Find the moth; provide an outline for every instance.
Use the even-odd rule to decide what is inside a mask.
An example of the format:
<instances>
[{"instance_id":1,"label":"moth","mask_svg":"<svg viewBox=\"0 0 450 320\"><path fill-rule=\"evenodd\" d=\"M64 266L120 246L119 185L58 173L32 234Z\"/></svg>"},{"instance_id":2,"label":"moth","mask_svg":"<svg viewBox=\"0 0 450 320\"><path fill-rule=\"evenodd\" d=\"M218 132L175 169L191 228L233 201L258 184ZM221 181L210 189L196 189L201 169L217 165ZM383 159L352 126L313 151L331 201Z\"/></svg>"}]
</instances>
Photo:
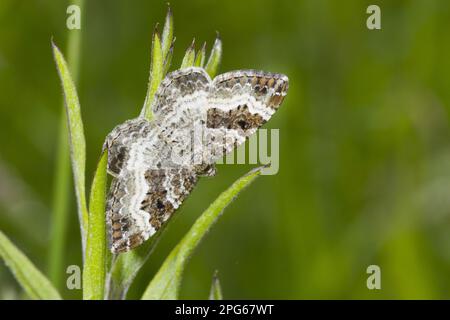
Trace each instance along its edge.
<instances>
[{"instance_id":1,"label":"moth","mask_svg":"<svg viewBox=\"0 0 450 320\"><path fill-rule=\"evenodd\" d=\"M212 80L203 68L191 67L175 71L167 75L160 85L151 106L154 116L153 120L149 121L142 115L117 126L108 135L103 146L108 153L108 173L113 176L106 206L106 218L111 252L116 254L128 251L138 246L155 234L181 204L194 188L200 176L215 176L215 162L241 144L274 115L287 93L288 87L288 79L285 75L251 70L233 71L219 75Z\"/></svg>"}]
</instances>

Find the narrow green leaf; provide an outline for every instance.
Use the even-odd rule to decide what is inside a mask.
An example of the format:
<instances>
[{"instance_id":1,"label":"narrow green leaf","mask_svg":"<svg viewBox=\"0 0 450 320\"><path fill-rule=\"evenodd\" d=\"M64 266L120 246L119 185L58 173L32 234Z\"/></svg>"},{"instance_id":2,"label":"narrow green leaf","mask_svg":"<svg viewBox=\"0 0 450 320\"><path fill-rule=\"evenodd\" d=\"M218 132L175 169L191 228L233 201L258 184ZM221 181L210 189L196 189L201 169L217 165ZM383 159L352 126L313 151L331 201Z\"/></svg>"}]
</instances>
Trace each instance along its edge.
<instances>
[{"instance_id":1,"label":"narrow green leaf","mask_svg":"<svg viewBox=\"0 0 450 320\"><path fill-rule=\"evenodd\" d=\"M206 53L206 43L205 41L200 51L199 50L196 56L194 66L199 67L203 67L204 65Z\"/></svg>"},{"instance_id":2,"label":"narrow green leaf","mask_svg":"<svg viewBox=\"0 0 450 320\"><path fill-rule=\"evenodd\" d=\"M83 271L83 299L88 300L100 300L104 298L104 294L106 269L106 242L105 219L105 203L106 195L107 173L106 169L108 156L107 152L104 152L101 157L93 181L90 195L89 210L89 225L87 237L87 241L85 261Z\"/></svg>"},{"instance_id":3,"label":"narrow green leaf","mask_svg":"<svg viewBox=\"0 0 450 320\"><path fill-rule=\"evenodd\" d=\"M156 247L163 233L176 218L176 215L163 225L159 231L143 244L137 248L126 253L122 253L115 257L107 277L108 278L107 293L108 300L124 300L131 284L138 272L148 259Z\"/></svg>"},{"instance_id":4,"label":"narrow green leaf","mask_svg":"<svg viewBox=\"0 0 450 320\"><path fill-rule=\"evenodd\" d=\"M144 106L140 115L149 120L153 119L153 114L151 109L151 105L159 85L163 79L163 75L164 63L161 42L158 33L156 27L153 35L151 55L151 62L149 80L148 88L145 101Z\"/></svg>"},{"instance_id":5,"label":"narrow green leaf","mask_svg":"<svg viewBox=\"0 0 450 320\"><path fill-rule=\"evenodd\" d=\"M165 61L167 56L168 56L170 49L173 43L173 17L172 12L170 6L168 6L168 9L164 25L161 39L162 41L162 52L163 60Z\"/></svg>"},{"instance_id":6,"label":"narrow green leaf","mask_svg":"<svg viewBox=\"0 0 450 320\"><path fill-rule=\"evenodd\" d=\"M82 239L83 247L83 253L85 248L86 234L88 223L88 214L85 189L85 162L86 157L84 132L80 106L78 97L74 83L70 74L68 66L62 54L55 44L52 41L53 52L59 76L61 80L65 101L69 133L69 142L71 153L72 168L74 177L75 187Z\"/></svg>"},{"instance_id":7,"label":"narrow green leaf","mask_svg":"<svg viewBox=\"0 0 450 320\"><path fill-rule=\"evenodd\" d=\"M223 297L220 283L217 270L216 271L213 276L210 293L209 298L209 300L223 300Z\"/></svg>"},{"instance_id":8,"label":"narrow green leaf","mask_svg":"<svg viewBox=\"0 0 450 320\"><path fill-rule=\"evenodd\" d=\"M168 72L171 65L172 60L173 56L174 44L175 39L174 39L167 55L165 59L163 71L163 79Z\"/></svg>"},{"instance_id":9,"label":"narrow green leaf","mask_svg":"<svg viewBox=\"0 0 450 320\"><path fill-rule=\"evenodd\" d=\"M177 299L179 294L179 289L184 269L189 258L195 249L203 238L220 216L226 206L231 203L233 199L261 173L262 167L251 171L247 174L236 181L213 202L202 214L196 221L189 231L171 252L168 256L159 270L147 287L143 295L142 299Z\"/></svg>"},{"instance_id":10,"label":"narrow green leaf","mask_svg":"<svg viewBox=\"0 0 450 320\"><path fill-rule=\"evenodd\" d=\"M124 299L130 284L139 270L148 258L152 251L161 231L157 235L135 250L117 256L112 263L108 276L109 282L107 286L108 291L107 294L108 299ZM155 70L154 66L160 65L159 61L154 62L158 52L158 36L155 32L152 48L152 65L150 73L150 81L155 80L157 81L151 84L152 89L148 91L144 111L147 115L147 119L151 120L152 116L150 106L159 85L162 80L167 73L171 65L173 54L175 40L173 30L173 14L169 5L165 21L161 38L161 60L163 64L161 74L154 76Z\"/></svg>"},{"instance_id":11,"label":"narrow green leaf","mask_svg":"<svg viewBox=\"0 0 450 320\"><path fill-rule=\"evenodd\" d=\"M0 255L5 262L7 266L11 271L16 279L27 294L27 295L33 299L52 300L60 300L61 298L58 292L51 283L34 265L0 230Z\"/></svg>"},{"instance_id":12,"label":"narrow green leaf","mask_svg":"<svg viewBox=\"0 0 450 320\"><path fill-rule=\"evenodd\" d=\"M195 55L195 39L194 39L191 44L189 48L187 49L183 59L182 62L180 69L182 69L190 67L194 65Z\"/></svg>"},{"instance_id":13,"label":"narrow green leaf","mask_svg":"<svg viewBox=\"0 0 450 320\"><path fill-rule=\"evenodd\" d=\"M69 219L69 210L71 175L67 122L64 103L62 103L61 108L60 122L58 132L57 154L55 168L55 173L53 182L51 230L48 260L48 276L57 289L61 289L65 272L64 263L65 251L67 240L67 227ZM77 82L79 71L82 30L71 30L68 32L67 53L68 51L67 60L75 85ZM81 20L83 17L84 0L73 0L72 3L79 6L81 14Z\"/></svg>"},{"instance_id":14,"label":"narrow green leaf","mask_svg":"<svg viewBox=\"0 0 450 320\"><path fill-rule=\"evenodd\" d=\"M222 42L218 33L207 63L205 67L206 72L210 75L211 78L214 78L217 73L221 60L222 56Z\"/></svg>"}]
</instances>

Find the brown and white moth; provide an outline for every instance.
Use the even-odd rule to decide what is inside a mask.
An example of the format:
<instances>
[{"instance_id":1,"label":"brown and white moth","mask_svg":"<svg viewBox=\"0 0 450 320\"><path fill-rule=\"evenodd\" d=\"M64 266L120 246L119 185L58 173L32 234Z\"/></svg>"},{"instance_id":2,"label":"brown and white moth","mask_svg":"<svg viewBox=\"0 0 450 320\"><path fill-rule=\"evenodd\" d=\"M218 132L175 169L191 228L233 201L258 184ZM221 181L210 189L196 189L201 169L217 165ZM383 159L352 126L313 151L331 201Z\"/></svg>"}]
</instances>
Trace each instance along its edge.
<instances>
[{"instance_id":1,"label":"brown and white moth","mask_svg":"<svg viewBox=\"0 0 450 320\"><path fill-rule=\"evenodd\" d=\"M241 70L221 74L212 80L202 68L192 67L169 73L159 87L152 105L155 120L149 121L142 116L129 120L113 129L106 139L103 148L108 150L108 171L113 177L107 201L106 218L109 230L110 248L113 253L126 252L138 246L153 235L171 216L193 189L199 176L211 176L215 174L215 162L235 147L241 144L272 116L281 104L288 91L288 79L285 75L249 70Z\"/></svg>"}]
</instances>

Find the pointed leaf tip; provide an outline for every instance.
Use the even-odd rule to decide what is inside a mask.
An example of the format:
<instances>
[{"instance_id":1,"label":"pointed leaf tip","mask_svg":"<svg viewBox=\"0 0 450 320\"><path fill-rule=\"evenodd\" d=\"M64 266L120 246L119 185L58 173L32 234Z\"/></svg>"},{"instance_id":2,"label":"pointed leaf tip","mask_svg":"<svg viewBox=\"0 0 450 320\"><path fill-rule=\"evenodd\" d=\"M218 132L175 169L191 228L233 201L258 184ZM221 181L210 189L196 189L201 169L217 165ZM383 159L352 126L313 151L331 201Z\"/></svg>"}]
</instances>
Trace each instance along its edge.
<instances>
[{"instance_id":1,"label":"pointed leaf tip","mask_svg":"<svg viewBox=\"0 0 450 320\"><path fill-rule=\"evenodd\" d=\"M164 25L161 40L162 38L162 48L163 60L165 61L169 52L171 45L172 47L174 34L173 33L173 18L171 9L169 3L168 6L168 10L166 16Z\"/></svg>"},{"instance_id":2,"label":"pointed leaf tip","mask_svg":"<svg viewBox=\"0 0 450 320\"><path fill-rule=\"evenodd\" d=\"M98 163L91 189L89 205L89 221L86 250L86 256L83 271L83 299L88 300L102 300L104 296L106 270L106 245L105 214L106 191L107 177L107 172L108 152L104 150Z\"/></svg>"},{"instance_id":3,"label":"pointed leaf tip","mask_svg":"<svg viewBox=\"0 0 450 320\"><path fill-rule=\"evenodd\" d=\"M198 67L202 67L204 66L206 51L206 42L204 42L201 49L198 51L196 56L194 65Z\"/></svg>"},{"instance_id":4,"label":"pointed leaf tip","mask_svg":"<svg viewBox=\"0 0 450 320\"><path fill-rule=\"evenodd\" d=\"M215 41L212 49L207 63L205 67L205 69L212 79L217 74L218 68L220 64L222 56L222 42L219 33L217 32Z\"/></svg>"},{"instance_id":5,"label":"pointed leaf tip","mask_svg":"<svg viewBox=\"0 0 450 320\"><path fill-rule=\"evenodd\" d=\"M156 28L153 34L151 56L151 62L150 67L149 80L147 92L143 108L141 112L141 116L149 120L153 119L153 114L151 109L151 105L155 94L163 77L164 62L163 57L161 42Z\"/></svg>"},{"instance_id":6,"label":"pointed leaf tip","mask_svg":"<svg viewBox=\"0 0 450 320\"><path fill-rule=\"evenodd\" d=\"M180 69L187 68L193 66L194 66L195 60L195 38L194 38L191 44L186 51L186 52L182 61L182 63Z\"/></svg>"},{"instance_id":7,"label":"pointed leaf tip","mask_svg":"<svg viewBox=\"0 0 450 320\"><path fill-rule=\"evenodd\" d=\"M9 239L9 238L0 231L0 256L4 261L6 265L10 270L20 285L31 299L52 300L60 300L61 296L51 283L35 266Z\"/></svg>"}]
</instances>

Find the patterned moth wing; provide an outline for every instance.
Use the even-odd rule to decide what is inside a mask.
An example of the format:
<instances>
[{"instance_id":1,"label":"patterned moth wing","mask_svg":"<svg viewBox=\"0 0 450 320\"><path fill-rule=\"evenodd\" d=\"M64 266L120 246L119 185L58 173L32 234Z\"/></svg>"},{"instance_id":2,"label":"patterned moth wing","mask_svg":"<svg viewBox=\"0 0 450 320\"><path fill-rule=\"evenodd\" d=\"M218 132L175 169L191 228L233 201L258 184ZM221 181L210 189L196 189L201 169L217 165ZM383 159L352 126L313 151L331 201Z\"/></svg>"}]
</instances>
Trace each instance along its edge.
<instances>
[{"instance_id":1,"label":"patterned moth wing","mask_svg":"<svg viewBox=\"0 0 450 320\"><path fill-rule=\"evenodd\" d=\"M212 83L208 100L208 109L206 113L205 143L204 158L209 158L213 163L242 143L255 132L261 126L269 120L279 107L287 93L288 87L288 78L284 75L251 70L241 70L227 73L217 76Z\"/></svg>"},{"instance_id":2,"label":"patterned moth wing","mask_svg":"<svg viewBox=\"0 0 450 320\"><path fill-rule=\"evenodd\" d=\"M157 231L169 218L192 190L197 180L195 173L187 167L168 167L165 163L170 151L169 144L161 138L161 131L156 122L149 122L142 118L127 121L113 130L108 136L103 147L108 150L108 172L113 176L106 206L106 217L108 228L110 248L113 253L125 252L140 245Z\"/></svg>"},{"instance_id":3,"label":"patterned moth wing","mask_svg":"<svg viewBox=\"0 0 450 320\"><path fill-rule=\"evenodd\" d=\"M126 122L116 127L107 137L104 146L108 151L108 171L113 177L107 201L107 218L111 252L116 253L125 252L138 246L154 234L171 216L193 189L199 176L210 176L215 174L214 163L221 157L243 142L273 115L281 103L288 90L288 78L283 75L248 70L225 73L212 80L203 69L192 67L169 73L158 88L152 107L155 119L151 122L141 117Z\"/></svg>"}]
</instances>

